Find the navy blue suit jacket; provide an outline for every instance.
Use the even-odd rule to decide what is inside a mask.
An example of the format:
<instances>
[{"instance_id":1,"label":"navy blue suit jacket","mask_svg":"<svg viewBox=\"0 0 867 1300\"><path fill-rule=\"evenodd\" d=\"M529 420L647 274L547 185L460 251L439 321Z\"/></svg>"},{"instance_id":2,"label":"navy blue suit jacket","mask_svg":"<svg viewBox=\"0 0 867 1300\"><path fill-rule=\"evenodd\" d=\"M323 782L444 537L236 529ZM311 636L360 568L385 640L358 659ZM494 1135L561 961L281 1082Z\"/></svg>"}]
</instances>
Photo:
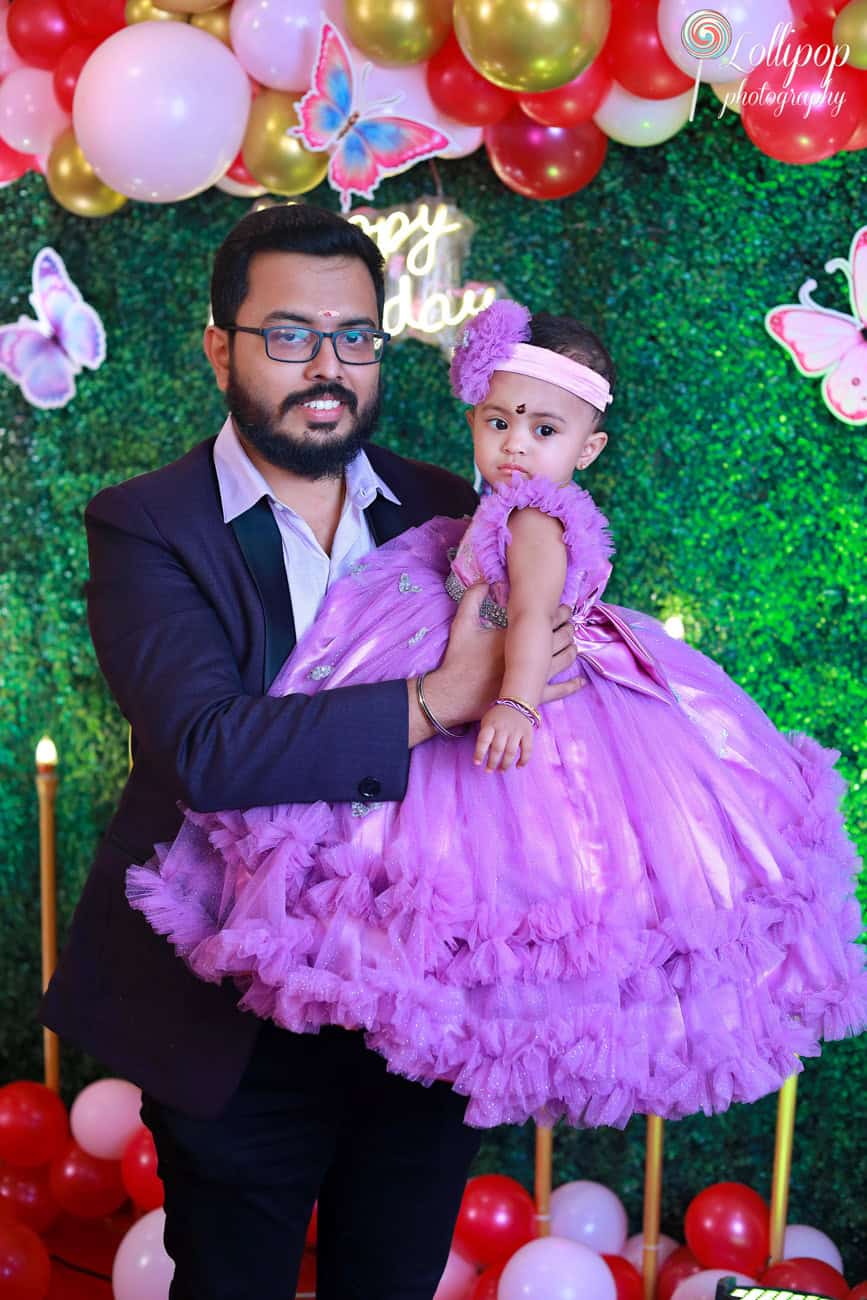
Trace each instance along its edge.
<instances>
[{"instance_id":1,"label":"navy blue suit jacket","mask_svg":"<svg viewBox=\"0 0 867 1300\"><path fill-rule=\"evenodd\" d=\"M407 692L403 680L272 699L264 694L295 640L279 532L265 499L228 527L223 521L211 438L168 466L99 492L85 512L89 548L88 619L101 670L132 729L134 764L116 812L100 843L61 957L40 1009L44 1023L165 1103L192 1114L216 1114L232 1094L249 1057L258 1021L237 1009L237 990L229 980L218 986L198 981L169 946L126 901L125 868L150 856L154 843L173 838L181 822L178 801L203 811L287 802L399 800L405 792L409 761ZM366 449L373 466L402 502L398 507L379 495L365 512L376 545L435 515L460 516L475 509L476 497L467 482L449 473L371 445Z\"/></svg>"}]
</instances>

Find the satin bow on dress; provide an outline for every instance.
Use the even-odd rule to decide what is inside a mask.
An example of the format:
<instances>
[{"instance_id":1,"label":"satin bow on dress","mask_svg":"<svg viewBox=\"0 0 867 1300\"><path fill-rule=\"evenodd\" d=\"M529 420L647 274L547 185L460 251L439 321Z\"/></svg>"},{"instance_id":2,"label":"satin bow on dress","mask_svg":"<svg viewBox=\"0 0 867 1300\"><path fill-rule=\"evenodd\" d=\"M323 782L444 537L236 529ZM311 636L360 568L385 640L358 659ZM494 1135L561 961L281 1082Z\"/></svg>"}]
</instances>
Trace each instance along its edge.
<instances>
[{"instance_id":1,"label":"satin bow on dress","mask_svg":"<svg viewBox=\"0 0 867 1300\"><path fill-rule=\"evenodd\" d=\"M630 625L617 608L598 599L598 593L605 589L607 574L605 580L599 583L588 596L579 602L570 619L578 656L597 673L618 684L669 703L677 698L655 658L643 644Z\"/></svg>"}]
</instances>

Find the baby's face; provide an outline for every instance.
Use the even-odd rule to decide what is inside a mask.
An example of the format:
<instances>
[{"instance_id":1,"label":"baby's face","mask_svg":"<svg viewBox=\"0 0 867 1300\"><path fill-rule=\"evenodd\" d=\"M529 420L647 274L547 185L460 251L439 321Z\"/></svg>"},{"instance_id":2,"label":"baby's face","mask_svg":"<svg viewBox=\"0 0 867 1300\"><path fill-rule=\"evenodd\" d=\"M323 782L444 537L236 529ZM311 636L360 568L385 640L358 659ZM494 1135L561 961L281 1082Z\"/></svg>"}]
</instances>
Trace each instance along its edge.
<instances>
[{"instance_id":1,"label":"baby's face","mask_svg":"<svg viewBox=\"0 0 867 1300\"><path fill-rule=\"evenodd\" d=\"M601 452L607 441L607 434L601 429L592 431L596 411L581 398L546 381L508 372L494 373L488 396L467 413L473 436L475 460L485 480L493 485L510 482L515 469L528 477L542 476L558 483L570 482L574 470L586 468Z\"/></svg>"}]
</instances>

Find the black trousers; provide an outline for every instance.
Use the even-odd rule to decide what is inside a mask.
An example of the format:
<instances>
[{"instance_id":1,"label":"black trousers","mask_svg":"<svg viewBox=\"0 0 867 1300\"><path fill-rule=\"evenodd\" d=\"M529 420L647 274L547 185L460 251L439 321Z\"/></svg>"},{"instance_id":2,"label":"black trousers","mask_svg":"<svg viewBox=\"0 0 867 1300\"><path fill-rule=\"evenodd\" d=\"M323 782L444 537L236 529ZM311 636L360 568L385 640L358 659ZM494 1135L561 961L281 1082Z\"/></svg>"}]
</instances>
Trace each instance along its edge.
<instances>
[{"instance_id":1,"label":"black trousers","mask_svg":"<svg viewBox=\"0 0 867 1300\"><path fill-rule=\"evenodd\" d=\"M479 1147L480 1133L462 1124L466 1101L442 1082L426 1087L388 1073L382 1058L366 1049L361 1034L328 1027L316 1035L294 1035L263 1020L249 1065L225 1112L212 1119L190 1117L144 1096L141 1117L153 1133L166 1194L165 1246L176 1267L169 1300L292 1300L313 1205L318 1196L318 1300L431 1300L445 1264L469 1166Z\"/></svg>"}]
</instances>

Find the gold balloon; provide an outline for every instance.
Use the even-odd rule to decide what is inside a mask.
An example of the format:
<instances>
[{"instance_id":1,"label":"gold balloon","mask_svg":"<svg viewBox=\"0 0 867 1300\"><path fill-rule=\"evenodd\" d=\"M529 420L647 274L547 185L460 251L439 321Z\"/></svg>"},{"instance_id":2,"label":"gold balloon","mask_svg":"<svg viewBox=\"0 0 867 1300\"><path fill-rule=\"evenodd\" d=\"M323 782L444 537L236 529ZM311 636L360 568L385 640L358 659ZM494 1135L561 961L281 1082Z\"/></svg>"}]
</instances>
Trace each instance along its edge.
<instances>
[{"instance_id":1,"label":"gold balloon","mask_svg":"<svg viewBox=\"0 0 867 1300\"><path fill-rule=\"evenodd\" d=\"M328 152L312 152L300 140L287 134L288 129L299 124L294 102L302 97L304 91L288 92L267 89L261 91L253 100L241 152L245 165L255 180L272 192L281 195L297 195L311 190L323 180L327 172L329 157Z\"/></svg>"},{"instance_id":2,"label":"gold balloon","mask_svg":"<svg viewBox=\"0 0 867 1300\"><path fill-rule=\"evenodd\" d=\"M867 69L867 0L851 0L836 17L833 28L833 42L839 46L846 45L850 46L849 65L858 69Z\"/></svg>"},{"instance_id":3,"label":"gold balloon","mask_svg":"<svg viewBox=\"0 0 867 1300\"><path fill-rule=\"evenodd\" d=\"M231 2L209 12L195 14L190 18L191 25L206 31L220 40L231 49L230 30L229 20L232 7Z\"/></svg>"},{"instance_id":4,"label":"gold balloon","mask_svg":"<svg viewBox=\"0 0 867 1300\"><path fill-rule=\"evenodd\" d=\"M186 12L170 12L165 8L156 6L149 0L127 0L125 7L125 21L127 26L137 24L142 22L164 20L186 22L188 16Z\"/></svg>"},{"instance_id":5,"label":"gold balloon","mask_svg":"<svg viewBox=\"0 0 867 1300\"><path fill-rule=\"evenodd\" d=\"M452 25L452 0L346 0L344 10L347 35L358 48L377 64L388 66L412 65L427 60L444 44Z\"/></svg>"},{"instance_id":6,"label":"gold balloon","mask_svg":"<svg viewBox=\"0 0 867 1300\"><path fill-rule=\"evenodd\" d=\"M200 14L208 12L220 7L225 4L225 0L163 0L160 7L168 11L179 14Z\"/></svg>"},{"instance_id":7,"label":"gold balloon","mask_svg":"<svg viewBox=\"0 0 867 1300\"><path fill-rule=\"evenodd\" d=\"M128 201L126 197L107 186L98 178L79 147L73 130L70 126L57 138L52 148L46 164L46 180L52 196L62 207L78 216L89 217L104 217L112 214Z\"/></svg>"},{"instance_id":8,"label":"gold balloon","mask_svg":"<svg viewBox=\"0 0 867 1300\"><path fill-rule=\"evenodd\" d=\"M455 32L464 54L479 73L496 85L513 91L534 93L558 88L577 77L594 59L602 47L610 26L611 10L610 0L455 0L454 13Z\"/></svg>"}]
</instances>

